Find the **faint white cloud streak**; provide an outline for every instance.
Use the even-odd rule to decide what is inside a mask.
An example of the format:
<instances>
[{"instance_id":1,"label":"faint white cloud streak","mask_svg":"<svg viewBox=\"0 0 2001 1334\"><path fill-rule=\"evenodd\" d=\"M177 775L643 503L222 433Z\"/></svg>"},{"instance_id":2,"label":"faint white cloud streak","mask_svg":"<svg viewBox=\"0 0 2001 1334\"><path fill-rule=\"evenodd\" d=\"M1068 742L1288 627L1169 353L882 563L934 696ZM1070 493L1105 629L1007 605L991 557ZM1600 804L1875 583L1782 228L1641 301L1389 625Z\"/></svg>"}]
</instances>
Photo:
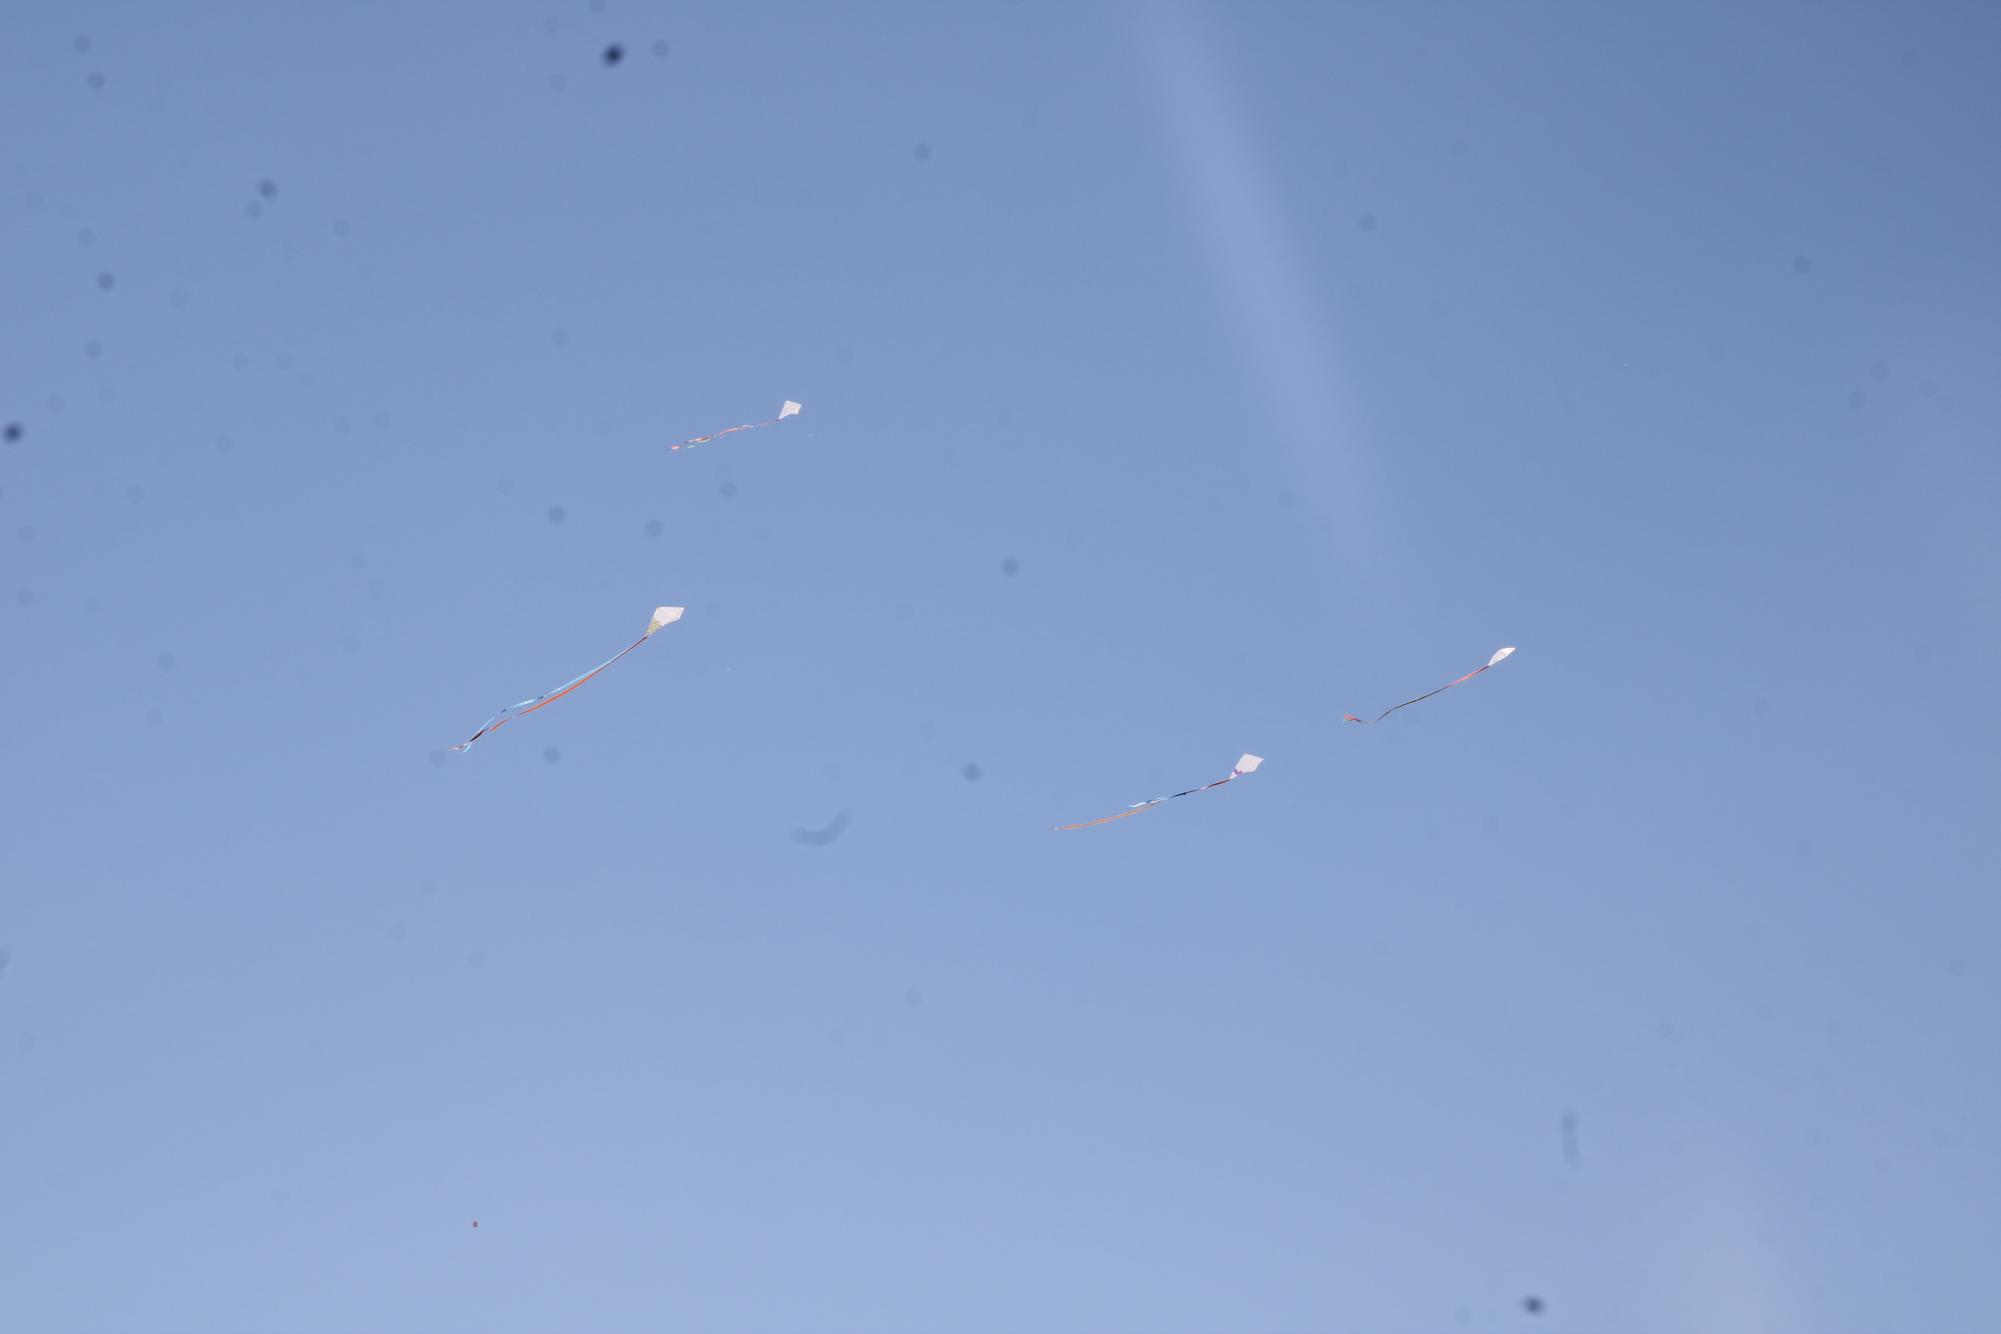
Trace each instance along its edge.
<instances>
[{"instance_id":1,"label":"faint white cloud streak","mask_svg":"<svg viewBox=\"0 0 2001 1334\"><path fill-rule=\"evenodd\" d=\"M1352 560L1372 550L1365 460L1357 441L1335 341L1307 295L1310 286L1288 234L1278 181L1256 132L1250 127L1220 49L1193 7L1179 3L1145 3L1129 9L1146 63L1223 284L1242 326L1249 356L1258 369L1302 493L1318 519L1330 527L1340 555Z\"/></svg>"}]
</instances>

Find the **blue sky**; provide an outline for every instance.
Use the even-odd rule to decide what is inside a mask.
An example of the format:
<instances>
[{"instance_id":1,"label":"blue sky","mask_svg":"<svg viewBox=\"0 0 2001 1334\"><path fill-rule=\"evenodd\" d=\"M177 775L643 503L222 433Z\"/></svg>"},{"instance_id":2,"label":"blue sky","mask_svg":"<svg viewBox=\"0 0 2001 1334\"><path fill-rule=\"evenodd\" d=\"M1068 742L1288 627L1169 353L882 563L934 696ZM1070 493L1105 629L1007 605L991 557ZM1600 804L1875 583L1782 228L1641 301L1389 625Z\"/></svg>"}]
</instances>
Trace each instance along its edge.
<instances>
[{"instance_id":1,"label":"blue sky","mask_svg":"<svg viewBox=\"0 0 2001 1334\"><path fill-rule=\"evenodd\" d=\"M0 298L0 554L0 1167L0 1295L10 1327L51 1331L637 1330L786 1331L1960 1331L1987 1327L1997 1191L1995 741L2001 187L1992 146L2001 21L1981 6L655 5L11 5L0 19ZM688 616L573 696L454 757L444 753L501 705L552 687L627 644L661 602ZM1104 829L1048 829L1221 776L1243 750L1267 757L1255 777ZM1507 665L1370 731L1341 725L1470 670L1510 643ZM793 397L799 420L670 456L669 441L770 414Z\"/></svg>"}]
</instances>

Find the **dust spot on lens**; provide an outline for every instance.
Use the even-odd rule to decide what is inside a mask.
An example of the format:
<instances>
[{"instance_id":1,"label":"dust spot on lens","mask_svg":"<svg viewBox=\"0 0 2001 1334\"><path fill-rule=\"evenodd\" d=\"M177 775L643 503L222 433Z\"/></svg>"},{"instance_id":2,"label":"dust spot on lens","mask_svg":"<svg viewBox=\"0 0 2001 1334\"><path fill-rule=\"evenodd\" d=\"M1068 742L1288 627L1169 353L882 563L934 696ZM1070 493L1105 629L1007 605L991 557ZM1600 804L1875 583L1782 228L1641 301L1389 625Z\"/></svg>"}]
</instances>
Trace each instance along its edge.
<instances>
[{"instance_id":1,"label":"dust spot on lens","mask_svg":"<svg viewBox=\"0 0 2001 1334\"><path fill-rule=\"evenodd\" d=\"M545 763L552 766L558 764L561 759L561 752L557 747L549 746L543 749L543 758Z\"/></svg>"},{"instance_id":2,"label":"dust spot on lens","mask_svg":"<svg viewBox=\"0 0 2001 1334\"><path fill-rule=\"evenodd\" d=\"M800 846L821 847L829 845L841 836L850 821L849 813L841 810L829 824L819 829L796 828L791 831L791 839Z\"/></svg>"},{"instance_id":3,"label":"dust spot on lens","mask_svg":"<svg viewBox=\"0 0 2001 1334\"><path fill-rule=\"evenodd\" d=\"M649 538L658 538L664 529L660 520L653 519L647 521L644 526L644 533Z\"/></svg>"},{"instance_id":4,"label":"dust spot on lens","mask_svg":"<svg viewBox=\"0 0 2001 1334\"><path fill-rule=\"evenodd\" d=\"M550 506L547 511L547 519L551 524L562 524L566 517L566 512L562 506Z\"/></svg>"}]
</instances>

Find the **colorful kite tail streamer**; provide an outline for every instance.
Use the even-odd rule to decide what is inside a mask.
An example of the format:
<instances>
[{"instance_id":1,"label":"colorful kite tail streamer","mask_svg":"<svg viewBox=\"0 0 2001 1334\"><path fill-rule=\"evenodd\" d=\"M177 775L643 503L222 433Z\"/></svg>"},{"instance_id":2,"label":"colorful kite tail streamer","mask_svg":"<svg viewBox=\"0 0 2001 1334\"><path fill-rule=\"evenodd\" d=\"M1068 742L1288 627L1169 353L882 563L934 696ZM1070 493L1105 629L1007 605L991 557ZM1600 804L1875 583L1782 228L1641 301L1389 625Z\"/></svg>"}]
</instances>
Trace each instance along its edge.
<instances>
[{"instance_id":1,"label":"colorful kite tail streamer","mask_svg":"<svg viewBox=\"0 0 2001 1334\"><path fill-rule=\"evenodd\" d=\"M1212 790L1256 771L1263 761L1261 757L1246 753L1242 755L1228 776L1205 785L1134 804L1123 811L1113 815L1092 820L1052 827L1052 831L1067 831L1097 826L1128 818L1170 800Z\"/></svg>"},{"instance_id":2,"label":"colorful kite tail streamer","mask_svg":"<svg viewBox=\"0 0 2001 1334\"><path fill-rule=\"evenodd\" d=\"M1496 652L1485 665L1432 691L1394 706L1373 719L1366 720L1351 714L1342 715L1345 721L1366 725L1378 723L1391 714L1412 704L1423 701L1474 678L1497 665L1515 651L1515 647L1505 647Z\"/></svg>"},{"instance_id":3,"label":"colorful kite tail streamer","mask_svg":"<svg viewBox=\"0 0 2001 1334\"><path fill-rule=\"evenodd\" d=\"M670 445L670 452L709 442L730 434L757 429L774 425L800 413L803 405L787 399L783 404L779 413L774 417L763 421L739 425L696 437L692 437Z\"/></svg>"},{"instance_id":4,"label":"colorful kite tail streamer","mask_svg":"<svg viewBox=\"0 0 2001 1334\"><path fill-rule=\"evenodd\" d=\"M455 753L462 753L483 737L514 720L534 712L566 696L650 639L657 630L680 619L684 608L663 606L656 609L644 635L598 666L551 691L507 707L491 718L467 740L449 748Z\"/></svg>"}]
</instances>

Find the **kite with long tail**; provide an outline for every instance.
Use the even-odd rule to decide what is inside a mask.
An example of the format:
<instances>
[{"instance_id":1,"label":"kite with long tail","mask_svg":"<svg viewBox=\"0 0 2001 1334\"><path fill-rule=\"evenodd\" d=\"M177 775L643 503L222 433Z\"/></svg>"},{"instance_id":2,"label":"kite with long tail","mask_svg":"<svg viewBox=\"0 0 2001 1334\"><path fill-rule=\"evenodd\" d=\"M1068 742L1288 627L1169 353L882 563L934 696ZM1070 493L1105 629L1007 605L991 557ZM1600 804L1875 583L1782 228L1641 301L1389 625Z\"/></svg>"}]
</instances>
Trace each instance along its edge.
<instances>
[{"instance_id":1,"label":"kite with long tail","mask_svg":"<svg viewBox=\"0 0 2001 1334\"><path fill-rule=\"evenodd\" d=\"M788 400L783 403L777 416L763 421L734 426L708 434L689 438L669 446L671 452L712 441L726 435L773 425L801 412L802 407L800 403Z\"/></svg>"},{"instance_id":2,"label":"kite with long tail","mask_svg":"<svg viewBox=\"0 0 2001 1334\"><path fill-rule=\"evenodd\" d=\"M1394 706L1373 719L1365 720L1351 714L1342 715L1346 721L1367 725L1379 722L1391 714L1410 705L1427 699L1472 679L1497 665L1517 650L1513 647L1504 647L1497 651L1485 665L1432 691Z\"/></svg>"},{"instance_id":3,"label":"kite with long tail","mask_svg":"<svg viewBox=\"0 0 2001 1334\"><path fill-rule=\"evenodd\" d=\"M462 753L482 737L517 718L533 712L565 696L647 641L656 631L679 620L685 608L663 606L655 609L644 635L603 663L552 691L509 706L489 720L471 737L450 749Z\"/></svg>"},{"instance_id":4,"label":"kite with long tail","mask_svg":"<svg viewBox=\"0 0 2001 1334\"><path fill-rule=\"evenodd\" d=\"M1056 831L1080 829L1105 824L1133 816L1169 800L1211 790L1256 771L1263 759L1257 755L1243 754L1228 776L1205 785L1134 804L1118 814L1087 821L1052 827Z\"/></svg>"}]
</instances>

